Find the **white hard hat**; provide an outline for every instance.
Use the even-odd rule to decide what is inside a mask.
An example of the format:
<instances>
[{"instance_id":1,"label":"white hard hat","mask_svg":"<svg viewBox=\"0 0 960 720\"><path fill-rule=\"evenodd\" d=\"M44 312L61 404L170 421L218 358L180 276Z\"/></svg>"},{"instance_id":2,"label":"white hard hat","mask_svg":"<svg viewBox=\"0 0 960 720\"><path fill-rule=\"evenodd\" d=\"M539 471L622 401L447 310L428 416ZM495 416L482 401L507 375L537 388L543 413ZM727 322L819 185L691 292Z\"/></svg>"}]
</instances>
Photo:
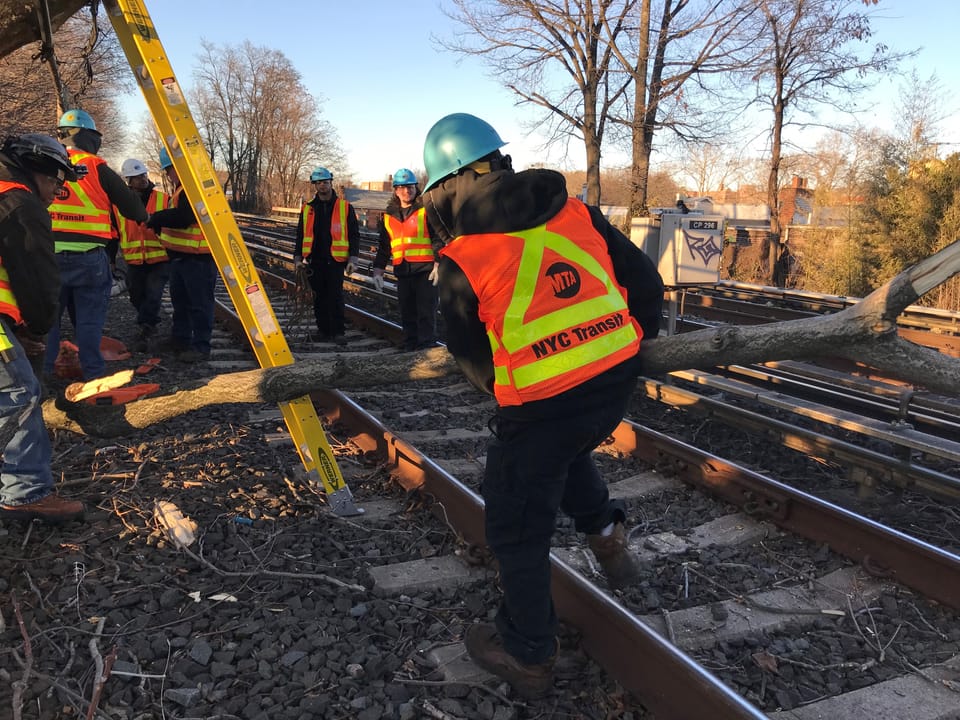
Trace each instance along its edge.
<instances>
[{"instance_id":1,"label":"white hard hat","mask_svg":"<svg viewBox=\"0 0 960 720\"><path fill-rule=\"evenodd\" d=\"M142 162L136 159L131 158L124 161L121 167L120 175L125 178L128 178L137 176L147 174L148 170Z\"/></svg>"}]
</instances>

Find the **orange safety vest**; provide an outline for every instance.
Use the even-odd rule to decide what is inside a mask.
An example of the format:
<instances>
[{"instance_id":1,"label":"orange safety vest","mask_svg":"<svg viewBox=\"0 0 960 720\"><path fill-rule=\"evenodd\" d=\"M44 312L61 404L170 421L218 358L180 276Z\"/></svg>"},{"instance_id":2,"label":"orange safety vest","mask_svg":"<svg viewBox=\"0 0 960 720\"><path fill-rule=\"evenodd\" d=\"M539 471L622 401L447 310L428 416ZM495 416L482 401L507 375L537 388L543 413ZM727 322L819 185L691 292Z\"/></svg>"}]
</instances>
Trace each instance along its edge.
<instances>
[{"instance_id":1,"label":"orange safety vest","mask_svg":"<svg viewBox=\"0 0 960 720\"><path fill-rule=\"evenodd\" d=\"M144 224L121 217L119 218L120 248L124 260L129 264L133 265L152 264L167 261L168 257L159 237L149 228ZM146 205L146 209L149 214L168 208L168 196L164 193L155 189L151 193Z\"/></svg>"},{"instance_id":2,"label":"orange safety vest","mask_svg":"<svg viewBox=\"0 0 960 720\"><path fill-rule=\"evenodd\" d=\"M56 252L83 252L106 244L113 236L111 221L112 205L98 178L98 168L106 162L97 156L74 148L67 148L72 164L87 166L88 173L76 181L67 182L58 191L55 200L49 207L54 235ZM91 241L63 241L59 239L60 233L78 233L90 237Z\"/></svg>"},{"instance_id":3,"label":"orange safety vest","mask_svg":"<svg viewBox=\"0 0 960 720\"><path fill-rule=\"evenodd\" d=\"M185 228L162 228L159 237L164 248L173 251L195 254L211 254L199 224L194 223ZM184 189L180 185L175 192L169 207L175 207L179 201L180 196Z\"/></svg>"},{"instance_id":4,"label":"orange safety vest","mask_svg":"<svg viewBox=\"0 0 960 720\"><path fill-rule=\"evenodd\" d=\"M638 352L643 330L629 313L625 291L616 281L605 241L593 226L586 205L570 197L562 210L545 224L527 230L505 234L496 233L460 236L440 252L459 264L479 299L479 317L485 324L493 355L495 396L500 406L518 405L559 395L632 357Z\"/></svg>"},{"instance_id":5,"label":"orange safety vest","mask_svg":"<svg viewBox=\"0 0 960 720\"><path fill-rule=\"evenodd\" d=\"M9 280L9 276L3 264L3 260L0 256L0 313L11 318L14 324L18 325L23 321L16 298L13 293ZM29 192L33 192L25 185L20 183L7 181L0 181L0 195L14 189L21 189ZM10 343L4 336L3 341ZM0 348L4 350L10 348Z\"/></svg>"},{"instance_id":6,"label":"orange safety vest","mask_svg":"<svg viewBox=\"0 0 960 720\"><path fill-rule=\"evenodd\" d=\"M346 262L349 255L349 240L347 236L347 211L350 206L348 202L338 197L331 215L331 257L338 262ZM312 205L308 203L303 206L301 213L301 222L303 242L301 249L301 255L305 260L311 255L314 236L314 224L315 213Z\"/></svg>"},{"instance_id":7,"label":"orange safety vest","mask_svg":"<svg viewBox=\"0 0 960 720\"><path fill-rule=\"evenodd\" d=\"M392 265L396 266L405 260L411 263L434 263L435 258L427 226L425 208L421 207L402 221L394 216L385 213L383 220L386 230L391 240Z\"/></svg>"}]
</instances>

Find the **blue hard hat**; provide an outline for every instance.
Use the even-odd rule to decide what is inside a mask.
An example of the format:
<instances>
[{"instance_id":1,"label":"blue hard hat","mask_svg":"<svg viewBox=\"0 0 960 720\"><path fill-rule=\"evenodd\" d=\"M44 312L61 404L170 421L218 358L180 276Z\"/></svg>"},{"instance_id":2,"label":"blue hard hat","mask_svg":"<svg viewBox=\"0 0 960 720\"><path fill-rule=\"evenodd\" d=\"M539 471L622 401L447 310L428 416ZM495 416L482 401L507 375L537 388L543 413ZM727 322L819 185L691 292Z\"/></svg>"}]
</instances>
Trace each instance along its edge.
<instances>
[{"instance_id":1,"label":"blue hard hat","mask_svg":"<svg viewBox=\"0 0 960 720\"><path fill-rule=\"evenodd\" d=\"M91 130L99 134L94 121L90 115L86 111L79 109L70 109L63 113L58 124L58 128L79 128Z\"/></svg>"},{"instance_id":2,"label":"blue hard hat","mask_svg":"<svg viewBox=\"0 0 960 720\"><path fill-rule=\"evenodd\" d=\"M332 181L333 177L332 173L326 167L316 167L311 173L310 178L310 182L315 182L328 180Z\"/></svg>"},{"instance_id":3,"label":"blue hard hat","mask_svg":"<svg viewBox=\"0 0 960 720\"><path fill-rule=\"evenodd\" d=\"M159 158L161 169L165 170L173 165L172 161L168 152L165 147L161 147L159 153Z\"/></svg>"},{"instance_id":4,"label":"blue hard hat","mask_svg":"<svg viewBox=\"0 0 960 720\"><path fill-rule=\"evenodd\" d=\"M507 144L500 137L495 129L485 121L473 115L465 113L454 113L441 119L428 131L423 150L424 163L428 176L428 180L424 190L429 189L447 176L458 172L468 165Z\"/></svg>"},{"instance_id":5,"label":"blue hard hat","mask_svg":"<svg viewBox=\"0 0 960 720\"><path fill-rule=\"evenodd\" d=\"M414 173L410 170L405 168L401 168L394 173L392 181L393 187L401 186L416 185L418 182Z\"/></svg>"}]
</instances>

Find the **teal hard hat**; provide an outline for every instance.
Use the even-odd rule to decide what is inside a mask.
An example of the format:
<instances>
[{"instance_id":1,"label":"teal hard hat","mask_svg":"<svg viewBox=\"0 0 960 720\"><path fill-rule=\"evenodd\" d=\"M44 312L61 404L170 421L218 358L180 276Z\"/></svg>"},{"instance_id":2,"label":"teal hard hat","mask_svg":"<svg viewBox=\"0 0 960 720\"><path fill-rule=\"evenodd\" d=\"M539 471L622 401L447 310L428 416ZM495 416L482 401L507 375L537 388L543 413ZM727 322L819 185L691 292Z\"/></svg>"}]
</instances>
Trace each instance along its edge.
<instances>
[{"instance_id":1,"label":"teal hard hat","mask_svg":"<svg viewBox=\"0 0 960 720\"><path fill-rule=\"evenodd\" d=\"M416 176L411 170L405 168L401 168L394 173L392 181L393 187L415 185L418 183Z\"/></svg>"},{"instance_id":2,"label":"teal hard hat","mask_svg":"<svg viewBox=\"0 0 960 720\"><path fill-rule=\"evenodd\" d=\"M333 177L332 173L326 167L316 167L311 173L310 178L310 182L316 182L329 180L332 181Z\"/></svg>"},{"instance_id":3,"label":"teal hard hat","mask_svg":"<svg viewBox=\"0 0 960 720\"><path fill-rule=\"evenodd\" d=\"M424 191L429 189L447 176L458 172L468 165L507 144L490 124L473 115L465 113L454 113L441 119L429 130L424 145L423 156L428 178Z\"/></svg>"},{"instance_id":4,"label":"teal hard hat","mask_svg":"<svg viewBox=\"0 0 960 720\"><path fill-rule=\"evenodd\" d=\"M58 128L78 128L87 129L99 133L93 119L86 111L79 109L70 109L63 113L58 124Z\"/></svg>"},{"instance_id":5,"label":"teal hard hat","mask_svg":"<svg viewBox=\"0 0 960 720\"><path fill-rule=\"evenodd\" d=\"M161 147L159 153L159 158L161 169L165 170L173 165L172 161L168 152L165 147Z\"/></svg>"}]
</instances>

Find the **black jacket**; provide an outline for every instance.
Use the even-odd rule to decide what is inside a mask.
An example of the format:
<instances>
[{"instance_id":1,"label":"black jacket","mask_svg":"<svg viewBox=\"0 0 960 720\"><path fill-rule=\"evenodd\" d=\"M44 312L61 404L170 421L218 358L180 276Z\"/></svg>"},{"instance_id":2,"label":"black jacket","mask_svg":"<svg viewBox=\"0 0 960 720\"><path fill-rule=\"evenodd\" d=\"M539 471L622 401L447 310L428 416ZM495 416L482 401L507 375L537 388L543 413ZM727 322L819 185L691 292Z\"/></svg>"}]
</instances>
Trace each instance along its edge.
<instances>
[{"instance_id":1,"label":"black jacket","mask_svg":"<svg viewBox=\"0 0 960 720\"><path fill-rule=\"evenodd\" d=\"M452 177L424 194L424 201L432 225L446 242L463 235L483 233L505 233L533 228L546 222L563 208L568 198L564 176L554 170L535 169L521 172L499 171L480 175L468 170ZM440 259L439 278L440 309L445 322L447 347L471 383L492 394L493 380L492 354L484 325L478 316L479 301L461 268L448 256ZM655 338L659 332L664 286L655 265L644 253L607 221L598 208L588 205L593 226L606 241L617 282L626 289L629 311L642 327L645 338ZM635 372L627 362L622 364L556 397L520 406L523 410L507 408L509 412L524 415L555 412L569 404L603 400L599 389L609 385L621 387Z\"/></svg>"},{"instance_id":2,"label":"black jacket","mask_svg":"<svg viewBox=\"0 0 960 720\"><path fill-rule=\"evenodd\" d=\"M373 263L373 268L384 269L392 262L391 238L386 229L385 223L382 218L378 225L379 241L378 251ZM395 194L388 203L385 214L403 221L422 207L422 198L419 194L409 208L402 208L398 199ZM429 273L433 268L433 264L426 262L411 263L404 260L398 265L393 266L394 275L398 277L410 276L420 273ZM427 230L432 242L435 258L439 260L439 252L443 245L427 219Z\"/></svg>"},{"instance_id":3,"label":"black jacket","mask_svg":"<svg viewBox=\"0 0 960 720\"><path fill-rule=\"evenodd\" d=\"M59 308L60 278L55 255L51 219L47 208L37 194L32 174L22 169L8 156L0 153L0 180L20 183L30 188L32 192L16 189L0 194L0 257L9 277L11 288L16 299L26 328L31 334L41 336L49 330L56 320Z\"/></svg>"},{"instance_id":4,"label":"black jacket","mask_svg":"<svg viewBox=\"0 0 960 720\"><path fill-rule=\"evenodd\" d=\"M313 244L310 256L310 263L325 262L332 262L330 251L332 241L331 230L331 219L334 206L338 196L334 190L329 201L321 201L316 195L308 204L314 209L314 229ZM356 213L352 205L348 203L347 214L347 224L348 256L355 257L359 256L360 240L359 226ZM303 233L302 222L298 222L294 257L302 257Z\"/></svg>"}]
</instances>

